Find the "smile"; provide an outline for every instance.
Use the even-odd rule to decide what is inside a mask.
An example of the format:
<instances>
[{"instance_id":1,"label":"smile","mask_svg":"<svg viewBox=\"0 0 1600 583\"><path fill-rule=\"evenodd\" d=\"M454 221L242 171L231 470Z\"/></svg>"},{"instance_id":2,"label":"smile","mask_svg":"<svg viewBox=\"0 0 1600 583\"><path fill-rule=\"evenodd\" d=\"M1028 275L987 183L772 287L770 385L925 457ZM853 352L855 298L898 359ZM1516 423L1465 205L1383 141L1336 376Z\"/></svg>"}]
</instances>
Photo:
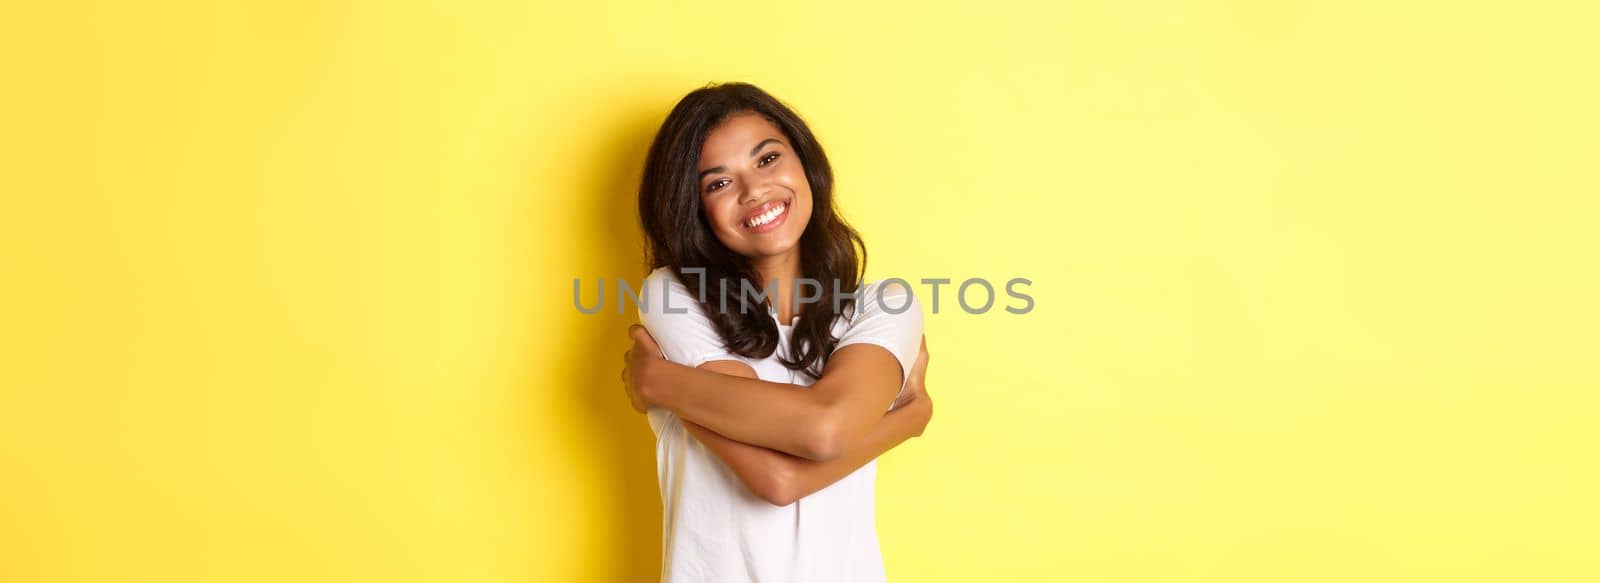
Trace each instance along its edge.
<instances>
[{"instance_id":1,"label":"smile","mask_svg":"<svg viewBox=\"0 0 1600 583\"><path fill-rule=\"evenodd\" d=\"M751 232L760 233L771 231L782 225L786 220L791 204L790 200L781 202L769 202L743 221L744 228Z\"/></svg>"}]
</instances>

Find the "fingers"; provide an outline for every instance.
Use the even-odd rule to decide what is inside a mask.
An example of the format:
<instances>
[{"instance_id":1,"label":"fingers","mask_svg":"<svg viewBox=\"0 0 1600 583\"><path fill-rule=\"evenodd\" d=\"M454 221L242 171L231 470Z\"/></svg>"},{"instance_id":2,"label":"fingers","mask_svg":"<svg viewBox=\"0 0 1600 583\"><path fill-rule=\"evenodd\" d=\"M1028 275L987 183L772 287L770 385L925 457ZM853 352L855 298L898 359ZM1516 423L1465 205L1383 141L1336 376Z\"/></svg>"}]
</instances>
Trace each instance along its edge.
<instances>
[{"instance_id":1,"label":"fingers","mask_svg":"<svg viewBox=\"0 0 1600 583\"><path fill-rule=\"evenodd\" d=\"M633 343L623 354L623 358L625 363L635 356L635 351L642 352L647 355L654 356L658 351L646 328L638 324L631 324L628 329L628 334Z\"/></svg>"},{"instance_id":2,"label":"fingers","mask_svg":"<svg viewBox=\"0 0 1600 583\"><path fill-rule=\"evenodd\" d=\"M641 325L636 324L630 326L629 331L630 336L638 346L648 354L652 356L656 356L660 354L659 348L646 328Z\"/></svg>"},{"instance_id":3,"label":"fingers","mask_svg":"<svg viewBox=\"0 0 1600 583\"><path fill-rule=\"evenodd\" d=\"M629 325L628 332L633 342L622 354L623 365L619 378L630 401L630 405L636 412L645 413L648 407L634 391L632 370L635 358L642 357L649 357L660 358L659 348L655 344L644 326L637 324Z\"/></svg>"}]
</instances>

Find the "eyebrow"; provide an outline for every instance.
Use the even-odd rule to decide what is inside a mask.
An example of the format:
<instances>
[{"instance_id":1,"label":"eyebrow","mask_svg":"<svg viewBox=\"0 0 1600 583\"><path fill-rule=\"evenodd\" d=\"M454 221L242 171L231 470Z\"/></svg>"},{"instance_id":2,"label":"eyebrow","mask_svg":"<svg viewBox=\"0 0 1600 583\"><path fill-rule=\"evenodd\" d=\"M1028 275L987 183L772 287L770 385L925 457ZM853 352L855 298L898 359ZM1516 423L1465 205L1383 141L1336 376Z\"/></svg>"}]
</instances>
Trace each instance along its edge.
<instances>
[{"instance_id":1,"label":"eyebrow","mask_svg":"<svg viewBox=\"0 0 1600 583\"><path fill-rule=\"evenodd\" d=\"M754 156L764 147L770 143L783 143L777 138L774 137L763 140L750 150L748 156ZM717 166L700 171L697 179L702 179L708 174L725 171L727 169L723 166Z\"/></svg>"}]
</instances>

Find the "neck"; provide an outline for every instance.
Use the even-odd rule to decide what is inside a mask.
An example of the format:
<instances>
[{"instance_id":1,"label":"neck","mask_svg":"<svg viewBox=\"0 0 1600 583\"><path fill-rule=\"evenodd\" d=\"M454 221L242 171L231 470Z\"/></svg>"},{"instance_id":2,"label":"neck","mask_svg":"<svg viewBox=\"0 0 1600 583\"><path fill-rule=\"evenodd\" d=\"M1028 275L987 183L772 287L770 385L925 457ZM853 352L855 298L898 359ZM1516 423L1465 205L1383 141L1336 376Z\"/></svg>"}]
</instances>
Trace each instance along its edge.
<instances>
[{"instance_id":1,"label":"neck","mask_svg":"<svg viewBox=\"0 0 1600 583\"><path fill-rule=\"evenodd\" d=\"M797 244L794 249L780 255L760 257L752 260L753 267L761 279L760 283L769 296L780 322L787 325L800 311L794 300L795 292L795 281L800 278L800 252ZM776 282L776 288L771 287L772 282Z\"/></svg>"}]
</instances>

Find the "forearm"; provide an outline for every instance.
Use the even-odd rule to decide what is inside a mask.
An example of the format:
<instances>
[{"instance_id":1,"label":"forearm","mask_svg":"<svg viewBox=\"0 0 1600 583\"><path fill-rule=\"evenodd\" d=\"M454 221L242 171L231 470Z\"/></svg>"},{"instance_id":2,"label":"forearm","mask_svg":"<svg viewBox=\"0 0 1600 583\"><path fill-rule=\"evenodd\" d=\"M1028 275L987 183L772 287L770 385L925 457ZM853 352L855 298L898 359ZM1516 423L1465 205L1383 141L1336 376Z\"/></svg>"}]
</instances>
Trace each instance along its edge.
<instances>
[{"instance_id":1,"label":"forearm","mask_svg":"<svg viewBox=\"0 0 1600 583\"><path fill-rule=\"evenodd\" d=\"M691 422L685 422L685 426L693 436L704 444L726 464L755 495L775 505L784 506L836 482L910 438L920 435L931 417L931 402L919 400L884 415L860 441L849 445L837 458L826 461L814 461L774 450L732 440Z\"/></svg>"},{"instance_id":2,"label":"forearm","mask_svg":"<svg viewBox=\"0 0 1600 583\"><path fill-rule=\"evenodd\" d=\"M807 458L816 457L817 425L823 422L827 409L808 391L791 384L769 382L684 366L662 361L646 383L641 386L641 392L652 403L730 439Z\"/></svg>"},{"instance_id":3,"label":"forearm","mask_svg":"<svg viewBox=\"0 0 1600 583\"><path fill-rule=\"evenodd\" d=\"M795 499L802 498L836 482L907 440L920 435L931 417L931 402L924 399L916 401L885 414L867 433L861 440L846 446L837 458L825 462L788 456L787 464L790 468L789 493Z\"/></svg>"}]
</instances>

